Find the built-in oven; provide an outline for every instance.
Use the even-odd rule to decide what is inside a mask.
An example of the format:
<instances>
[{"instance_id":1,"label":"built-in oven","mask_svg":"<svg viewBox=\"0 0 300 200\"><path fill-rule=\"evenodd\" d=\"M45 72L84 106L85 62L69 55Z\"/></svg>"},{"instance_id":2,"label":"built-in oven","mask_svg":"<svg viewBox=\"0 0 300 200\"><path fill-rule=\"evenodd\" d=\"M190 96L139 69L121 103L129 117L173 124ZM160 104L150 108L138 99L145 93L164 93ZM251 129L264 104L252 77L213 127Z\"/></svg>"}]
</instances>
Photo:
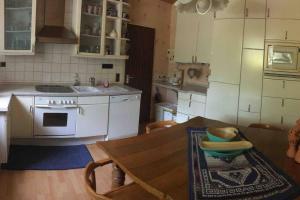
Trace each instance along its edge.
<instances>
[{"instance_id":1,"label":"built-in oven","mask_svg":"<svg viewBox=\"0 0 300 200\"><path fill-rule=\"evenodd\" d=\"M286 43L278 43L268 42L266 43L265 52L265 70L266 72L289 73L300 73L300 66L299 62L300 56L299 55L300 44Z\"/></svg>"},{"instance_id":2,"label":"built-in oven","mask_svg":"<svg viewBox=\"0 0 300 200\"><path fill-rule=\"evenodd\" d=\"M78 110L77 101L77 97L35 97L34 116L34 136L54 136L71 137L76 134L76 118Z\"/></svg>"}]
</instances>

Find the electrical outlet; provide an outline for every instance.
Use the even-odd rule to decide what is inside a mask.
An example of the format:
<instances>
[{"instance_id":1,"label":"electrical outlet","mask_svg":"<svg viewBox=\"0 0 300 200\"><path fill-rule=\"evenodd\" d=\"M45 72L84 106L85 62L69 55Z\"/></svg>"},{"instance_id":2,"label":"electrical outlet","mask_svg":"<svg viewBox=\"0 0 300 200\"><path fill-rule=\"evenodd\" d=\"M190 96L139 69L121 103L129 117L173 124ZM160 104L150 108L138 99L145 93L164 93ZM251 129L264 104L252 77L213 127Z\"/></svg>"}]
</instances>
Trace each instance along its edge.
<instances>
[{"instance_id":1,"label":"electrical outlet","mask_svg":"<svg viewBox=\"0 0 300 200\"><path fill-rule=\"evenodd\" d=\"M113 64L102 64L102 69L113 69Z\"/></svg>"},{"instance_id":2,"label":"electrical outlet","mask_svg":"<svg viewBox=\"0 0 300 200\"><path fill-rule=\"evenodd\" d=\"M170 63L174 62L174 49L168 49L168 54L167 52L168 56L168 59Z\"/></svg>"},{"instance_id":3,"label":"electrical outlet","mask_svg":"<svg viewBox=\"0 0 300 200\"><path fill-rule=\"evenodd\" d=\"M0 67L6 67L6 62L0 62Z\"/></svg>"}]
</instances>

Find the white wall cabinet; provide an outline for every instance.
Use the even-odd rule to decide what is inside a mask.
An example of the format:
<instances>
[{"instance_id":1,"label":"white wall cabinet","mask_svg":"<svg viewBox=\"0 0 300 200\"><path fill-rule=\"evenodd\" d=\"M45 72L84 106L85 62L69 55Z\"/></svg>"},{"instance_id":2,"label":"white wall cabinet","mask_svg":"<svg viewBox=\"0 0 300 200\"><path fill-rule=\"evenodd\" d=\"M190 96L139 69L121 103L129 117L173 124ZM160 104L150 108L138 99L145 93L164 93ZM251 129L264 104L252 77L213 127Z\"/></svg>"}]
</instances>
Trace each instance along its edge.
<instances>
[{"instance_id":1,"label":"white wall cabinet","mask_svg":"<svg viewBox=\"0 0 300 200\"><path fill-rule=\"evenodd\" d=\"M266 78L265 77L264 82L263 96L272 97L288 98L293 99L300 99L300 94L296 91L300 91L300 82L298 81L287 80L277 79L272 79Z\"/></svg>"},{"instance_id":2,"label":"white wall cabinet","mask_svg":"<svg viewBox=\"0 0 300 200\"><path fill-rule=\"evenodd\" d=\"M34 54L35 48L36 10L36 0L22 1L14 1L10 0L4 1L0 1L0 31L1 35L0 40L0 53L6 55L30 55Z\"/></svg>"},{"instance_id":3,"label":"white wall cabinet","mask_svg":"<svg viewBox=\"0 0 300 200\"><path fill-rule=\"evenodd\" d=\"M282 0L267 0L267 17L277 19L300 19L300 14L299 10L300 6L300 1L298 0L290 0L286 1Z\"/></svg>"},{"instance_id":4,"label":"white wall cabinet","mask_svg":"<svg viewBox=\"0 0 300 200\"><path fill-rule=\"evenodd\" d=\"M211 69L211 76L209 77L209 81L213 81L234 84L239 84L240 82L241 59L242 53L243 40L244 20L242 19L224 19L220 20L215 20L214 25L213 37L212 46Z\"/></svg>"},{"instance_id":5,"label":"white wall cabinet","mask_svg":"<svg viewBox=\"0 0 300 200\"><path fill-rule=\"evenodd\" d=\"M210 82L210 85L207 94L206 113L206 117L212 119L218 120L229 123L236 124L237 124L238 105L239 95L239 85L226 84L222 83L214 82Z\"/></svg>"},{"instance_id":6,"label":"white wall cabinet","mask_svg":"<svg viewBox=\"0 0 300 200\"><path fill-rule=\"evenodd\" d=\"M79 103L82 102L87 103L79 105L79 112L77 117L76 130L76 137L87 137L107 135L108 129L108 119L109 101L109 97L95 97L98 99L95 99L97 103L93 102L90 101L90 97L88 97L89 99L83 100L79 100L86 97L79 97L78 99Z\"/></svg>"},{"instance_id":7,"label":"white wall cabinet","mask_svg":"<svg viewBox=\"0 0 300 200\"><path fill-rule=\"evenodd\" d=\"M239 110L249 112L256 113L260 113L261 107L262 86L263 78L263 72L264 50L256 50L244 49L243 53L242 70L241 76L240 95L240 101Z\"/></svg>"},{"instance_id":8,"label":"white wall cabinet","mask_svg":"<svg viewBox=\"0 0 300 200\"><path fill-rule=\"evenodd\" d=\"M265 12L266 14L266 0L246 0L245 13L245 17L248 18L264 18L266 17Z\"/></svg>"},{"instance_id":9,"label":"white wall cabinet","mask_svg":"<svg viewBox=\"0 0 300 200\"><path fill-rule=\"evenodd\" d=\"M272 19L268 19L266 25L266 39L270 40L289 41L300 41L300 21L298 20L292 20Z\"/></svg>"},{"instance_id":10,"label":"white wall cabinet","mask_svg":"<svg viewBox=\"0 0 300 200\"><path fill-rule=\"evenodd\" d=\"M179 13L178 11L177 18L176 34L175 45L175 62L182 63L210 63L210 54L212 37L213 21L213 15L206 15L202 16L197 14L191 13Z\"/></svg>"},{"instance_id":11,"label":"white wall cabinet","mask_svg":"<svg viewBox=\"0 0 300 200\"><path fill-rule=\"evenodd\" d=\"M215 15L216 19L233 18L244 18L245 14L244 10L245 6L245 0L230 0L228 5L224 10L218 11L217 11Z\"/></svg>"},{"instance_id":12,"label":"white wall cabinet","mask_svg":"<svg viewBox=\"0 0 300 200\"><path fill-rule=\"evenodd\" d=\"M11 120L12 124L11 129L11 134L12 138L32 138L33 136L33 111L34 99L33 97L21 96L14 96L12 100L12 107Z\"/></svg>"},{"instance_id":13,"label":"white wall cabinet","mask_svg":"<svg viewBox=\"0 0 300 200\"><path fill-rule=\"evenodd\" d=\"M264 49L265 35L265 19L246 19L245 22L244 39L243 48L258 49Z\"/></svg>"}]
</instances>

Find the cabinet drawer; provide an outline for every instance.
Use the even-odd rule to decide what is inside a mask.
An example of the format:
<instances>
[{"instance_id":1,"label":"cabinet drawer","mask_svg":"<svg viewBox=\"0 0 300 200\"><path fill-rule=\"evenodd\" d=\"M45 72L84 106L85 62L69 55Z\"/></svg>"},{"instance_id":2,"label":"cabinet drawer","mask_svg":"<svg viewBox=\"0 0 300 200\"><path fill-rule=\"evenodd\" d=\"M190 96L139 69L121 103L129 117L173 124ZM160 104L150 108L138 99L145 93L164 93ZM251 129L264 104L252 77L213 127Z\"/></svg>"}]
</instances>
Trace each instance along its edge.
<instances>
[{"instance_id":1,"label":"cabinet drawer","mask_svg":"<svg viewBox=\"0 0 300 200\"><path fill-rule=\"evenodd\" d=\"M189 114L190 112L190 101L179 99L178 98L178 102L177 111L185 114Z\"/></svg>"},{"instance_id":2,"label":"cabinet drawer","mask_svg":"<svg viewBox=\"0 0 300 200\"><path fill-rule=\"evenodd\" d=\"M179 92L178 95L178 99L185 100L191 100L191 93Z\"/></svg>"},{"instance_id":3,"label":"cabinet drawer","mask_svg":"<svg viewBox=\"0 0 300 200\"><path fill-rule=\"evenodd\" d=\"M199 102L206 103L206 96L205 95L197 94L192 94L191 99L193 101Z\"/></svg>"},{"instance_id":4,"label":"cabinet drawer","mask_svg":"<svg viewBox=\"0 0 300 200\"><path fill-rule=\"evenodd\" d=\"M268 79L264 79L263 90L263 96L272 97L285 97L285 91L284 86L285 88L284 81L282 80Z\"/></svg>"},{"instance_id":5,"label":"cabinet drawer","mask_svg":"<svg viewBox=\"0 0 300 200\"><path fill-rule=\"evenodd\" d=\"M109 103L109 96L95 96L91 97L79 97L78 100L78 104L86 104L84 105L91 104L98 104Z\"/></svg>"},{"instance_id":6,"label":"cabinet drawer","mask_svg":"<svg viewBox=\"0 0 300 200\"><path fill-rule=\"evenodd\" d=\"M203 103L198 102L194 101L191 102L190 111L190 115L196 116L200 116L204 117L205 115L205 104Z\"/></svg>"}]
</instances>

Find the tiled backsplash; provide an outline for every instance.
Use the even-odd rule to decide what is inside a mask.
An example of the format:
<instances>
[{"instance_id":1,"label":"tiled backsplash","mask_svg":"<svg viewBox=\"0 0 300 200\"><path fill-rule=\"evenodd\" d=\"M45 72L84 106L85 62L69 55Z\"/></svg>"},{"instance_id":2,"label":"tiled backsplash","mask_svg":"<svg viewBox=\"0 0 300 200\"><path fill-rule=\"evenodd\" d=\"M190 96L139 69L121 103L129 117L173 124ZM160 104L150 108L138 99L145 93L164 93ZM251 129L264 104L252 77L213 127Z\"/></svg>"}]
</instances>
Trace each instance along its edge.
<instances>
[{"instance_id":1,"label":"tiled backsplash","mask_svg":"<svg viewBox=\"0 0 300 200\"><path fill-rule=\"evenodd\" d=\"M6 62L6 67L0 67L0 82L11 82L56 83L74 83L75 72L79 74L81 83L87 84L90 77L95 77L97 82L107 80L111 82L115 82L116 73L120 73L120 83L124 83L125 64L125 60L109 60L86 58L81 58L72 56L73 47L72 45L58 44L37 44L36 50L36 54L32 56L0 56L0 62ZM102 69L102 64L113 64L113 69Z\"/></svg>"}]
</instances>

